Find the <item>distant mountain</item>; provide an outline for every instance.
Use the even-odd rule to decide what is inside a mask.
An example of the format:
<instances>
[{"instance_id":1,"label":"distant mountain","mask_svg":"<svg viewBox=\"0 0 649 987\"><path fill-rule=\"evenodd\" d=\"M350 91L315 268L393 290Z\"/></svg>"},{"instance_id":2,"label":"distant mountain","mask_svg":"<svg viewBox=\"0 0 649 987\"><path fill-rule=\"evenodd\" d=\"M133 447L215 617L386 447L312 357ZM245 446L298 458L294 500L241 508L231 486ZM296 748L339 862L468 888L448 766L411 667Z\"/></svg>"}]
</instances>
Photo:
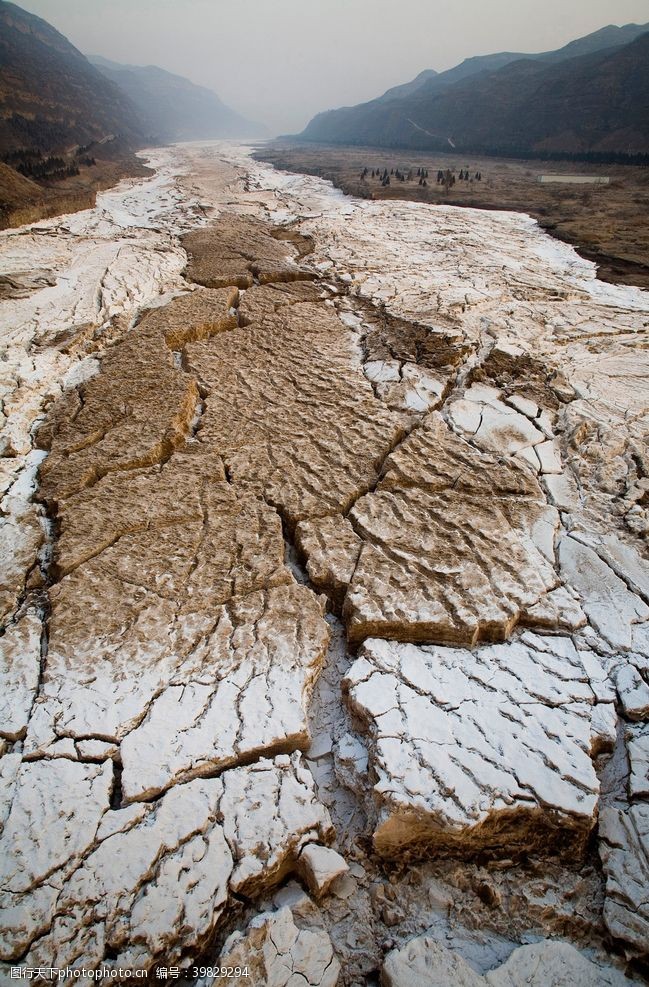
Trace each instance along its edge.
<instances>
[{"instance_id":1,"label":"distant mountain","mask_svg":"<svg viewBox=\"0 0 649 987\"><path fill-rule=\"evenodd\" d=\"M263 126L248 121L224 104L215 93L156 66L143 66L122 65L97 56L90 56L90 61L104 76L118 87L137 109L143 130L151 142L222 138L243 138L263 136L265 132Z\"/></svg>"},{"instance_id":2,"label":"distant mountain","mask_svg":"<svg viewBox=\"0 0 649 987\"><path fill-rule=\"evenodd\" d=\"M410 82L390 88L379 98L378 102L388 102L392 100L406 97L411 95L418 90L419 90L432 79L439 75L435 70L429 69L421 72Z\"/></svg>"},{"instance_id":3,"label":"distant mountain","mask_svg":"<svg viewBox=\"0 0 649 987\"><path fill-rule=\"evenodd\" d=\"M20 148L34 148L46 153L64 151L75 145L83 145L109 137L116 138L127 145L137 141L140 133L137 113L127 97L103 75L62 35L45 21L4 0L0 0L0 156Z\"/></svg>"},{"instance_id":4,"label":"distant mountain","mask_svg":"<svg viewBox=\"0 0 649 987\"><path fill-rule=\"evenodd\" d=\"M436 73L436 81L426 86L426 93L440 90L469 77L485 72L496 71L513 62L525 59L536 60L553 63L627 44L643 33L649 31L649 24L641 25L629 24L621 27L610 25L579 39L573 41L559 49L540 53L502 52L489 55L469 57L455 67L442 73Z\"/></svg>"},{"instance_id":5,"label":"distant mountain","mask_svg":"<svg viewBox=\"0 0 649 987\"><path fill-rule=\"evenodd\" d=\"M584 153L601 151L642 152L649 151L649 25L627 25L621 28L610 26L552 52L529 55L505 52L468 59L449 71L425 78L422 84L406 83L406 94L385 100L385 96L367 103L317 115L299 138L319 142L438 149L454 146L459 150L488 151L495 153L536 152Z\"/></svg>"}]
</instances>

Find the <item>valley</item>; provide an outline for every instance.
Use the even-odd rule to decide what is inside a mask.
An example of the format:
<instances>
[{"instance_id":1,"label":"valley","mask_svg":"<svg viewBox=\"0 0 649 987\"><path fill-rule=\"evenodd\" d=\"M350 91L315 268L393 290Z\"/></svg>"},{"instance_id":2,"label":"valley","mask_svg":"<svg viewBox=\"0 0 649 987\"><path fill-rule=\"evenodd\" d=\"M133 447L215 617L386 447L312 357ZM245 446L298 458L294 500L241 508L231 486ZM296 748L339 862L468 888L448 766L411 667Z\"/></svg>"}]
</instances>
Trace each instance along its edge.
<instances>
[{"instance_id":1,"label":"valley","mask_svg":"<svg viewBox=\"0 0 649 987\"><path fill-rule=\"evenodd\" d=\"M649 295L637 287L597 280L595 266L521 212L345 194L285 152L291 172L272 168L232 141L149 149L141 158L152 173L98 193L94 208L0 232L3 339L2 584L0 775L0 954L7 983L15 966L156 971L173 967L194 983L214 982L201 968L247 967L254 983L332 985L440 983L508 985L526 982L616 985L645 982L649 949L648 860L649 593L646 546L649 523ZM519 194L521 175L492 181L486 162L480 195ZM359 169L351 151L332 167L342 188Z\"/></svg>"}]
</instances>

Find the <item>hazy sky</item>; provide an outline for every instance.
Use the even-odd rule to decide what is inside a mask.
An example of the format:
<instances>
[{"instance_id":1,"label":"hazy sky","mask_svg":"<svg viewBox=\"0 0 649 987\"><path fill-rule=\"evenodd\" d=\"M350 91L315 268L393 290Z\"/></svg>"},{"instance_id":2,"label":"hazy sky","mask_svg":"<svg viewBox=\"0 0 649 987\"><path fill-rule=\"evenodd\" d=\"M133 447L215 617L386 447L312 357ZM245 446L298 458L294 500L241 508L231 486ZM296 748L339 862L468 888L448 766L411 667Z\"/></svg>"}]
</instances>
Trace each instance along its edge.
<instances>
[{"instance_id":1,"label":"hazy sky","mask_svg":"<svg viewBox=\"0 0 649 987\"><path fill-rule=\"evenodd\" d=\"M248 117L263 121L274 133L298 131L319 111L372 98L391 86L411 79L424 68L447 69L470 55L506 50L547 51L610 23L649 22L649 0L18 0L19 5L49 21L84 52L134 64L156 64L216 91L224 101Z\"/></svg>"}]
</instances>

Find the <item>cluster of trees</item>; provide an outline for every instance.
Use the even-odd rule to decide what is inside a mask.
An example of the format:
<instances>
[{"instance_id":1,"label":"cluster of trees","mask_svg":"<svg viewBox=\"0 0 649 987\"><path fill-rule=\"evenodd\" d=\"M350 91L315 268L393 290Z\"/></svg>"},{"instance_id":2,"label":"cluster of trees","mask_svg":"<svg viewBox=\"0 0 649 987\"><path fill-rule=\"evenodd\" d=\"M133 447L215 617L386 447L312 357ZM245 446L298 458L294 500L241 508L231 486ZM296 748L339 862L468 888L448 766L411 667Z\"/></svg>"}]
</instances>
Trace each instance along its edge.
<instances>
[{"instance_id":1,"label":"cluster of trees","mask_svg":"<svg viewBox=\"0 0 649 987\"><path fill-rule=\"evenodd\" d=\"M77 164L68 164L64 158L59 158L51 155L47 158L43 158L39 161L22 161L15 169L27 178L31 178L35 181L57 181L62 178L69 178L80 173Z\"/></svg>"},{"instance_id":2,"label":"cluster of trees","mask_svg":"<svg viewBox=\"0 0 649 987\"><path fill-rule=\"evenodd\" d=\"M56 156L48 156L47 158L33 159L28 159L15 166L17 171L26 177L36 181L54 181L80 174L79 168L76 164L66 162L63 158Z\"/></svg>"},{"instance_id":3,"label":"cluster of trees","mask_svg":"<svg viewBox=\"0 0 649 987\"><path fill-rule=\"evenodd\" d=\"M68 139L68 133L61 124L45 120L41 118L29 119L15 112L8 120L9 126L16 137L28 147L37 149L45 153L51 149L65 146Z\"/></svg>"},{"instance_id":4,"label":"cluster of trees","mask_svg":"<svg viewBox=\"0 0 649 987\"><path fill-rule=\"evenodd\" d=\"M389 186L391 183L391 178L403 182L407 181L406 175L397 168L396 171L393 167L389 174L387 168L384 168L383 173L378 169L372 169L370 177L379 179L383 187ZM365 167L360 176L361 182L365 181L369 173L369 169Z\"/></svg>"},{"instance_id":5,"label":"cluster of trees","mask_svg":"<svg viewBox=\"0 0 649 987\"><path fill-rule=\"evenodd\" d=\"M6 152L2 156L2 161L12 167L16 167L21 163L33 159L42 159L42 154L40 150L24 147L15 150Z\"/></svg>"},{"instance_id":6,"label":"cluster of trees","mask_svg":"<svg viewBox=\"0 0 649 987\"><path fill-rule=\"evenodd\" d=\"M383 169L371 169L371 177L380 181L383 187L390 185L392 178L401 182L409 182L413 180L414 175L413 168L406 172L398 168L392 168L388 174L387 166ZM419 180L419 185L427 185L428 170L424 168L417 168L416 176ZM361 183L365 181L369 173L369 169L365 166L360 176Z\"/></svg>"},{"instance_id":7,"label":"cluster of trees","mask_svg":"<svg viewBox=\"0 0 649 987\"><path fill-rule=\"evenodd\" d=\"M437 183L443 185L447 191L456 184L456 177L454 172L449 169L444 170L440 169L437 174ZM478 170L472 178L468 167L460 170L457 180L462 181L482 181L482 173Z\"/></svg>"},{"instance_id":8,"label":"cluster of trees","mask_svg":"<svg viewBox=\"0 0 649 987\"><path fill-rule=\"evenodd\" d=\"M417 177L419 186L427 187L429 174L428 169L424 167L417 168L416 176L412 168L405 172L398 168L392 168L389 173L386 166L382 169L372 169L371 174L371 179L378 179L383 187L389 186L392 179L402 182L409 182ZM454 171L439 169L437 173L437 183L443 185L448 191L457 181L482 181L482 171L476 171L472 177L468 167L460 170L457 180ZM361 184L366 182L370 169L365 165L360 175Z\"/></svg>"},{"instance_id":9,"label":"cluster of trees","mask_svg":"<svg viewBox=\"0 0 649 987\"><path fill-rule=\"evenodd\" d=\"M56 181L69 177L78 176L80 172L79 165L90 167L97 165L95 158L86 154L91 144L76 151L76 160L69 160L57 155L44 156L40 149L31 147L25 147L8 152L4 154L2 160L24 176L36 182Z\"/></svg>"}]
</instances>

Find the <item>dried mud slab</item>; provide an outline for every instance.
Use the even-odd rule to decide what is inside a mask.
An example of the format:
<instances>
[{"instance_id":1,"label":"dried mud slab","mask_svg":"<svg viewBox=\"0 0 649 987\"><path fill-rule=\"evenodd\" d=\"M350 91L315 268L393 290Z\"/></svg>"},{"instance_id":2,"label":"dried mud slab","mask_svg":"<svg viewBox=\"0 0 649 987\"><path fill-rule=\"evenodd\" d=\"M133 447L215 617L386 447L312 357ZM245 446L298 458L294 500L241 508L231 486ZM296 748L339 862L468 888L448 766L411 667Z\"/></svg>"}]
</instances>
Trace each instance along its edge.
<instances>
[{"instance_id":1,"label":"dried mud slab","mask_svg":"<svg viewBox=\"0 0 649 987\"><path fill-rule=\"evenodd\" d=\"M39 699L31 719L25 749L28 756L63 754L74 757L74 743L89 737L119 743L129 734L122 751L124 798L148 798L178 780L215 771L260 753L294 749L308 743L305 705L327 647L329 633L318 598L295 581L284 564L284 544L279 516L267 504L225 483L213 458L190 452L177 454L163 467L105 479L67 501L61 515L57 567L65 576L50 590L51 608L47 666Z\"/></svg>"},{"instance_id":2,"label":"dried mud slab","mask_svg":"<svg viewBox=\"0 0 649 987\"><path fill-rule=\"evenodd\" d=\"M325 593L340 610L349 585L353 578L363 542L348 519L337 513L329 516L311 521L302 521L297 525L295 535L298 548L301 554L306 560L306 567L310 580L318 590Z\"/></svg>"},{"instance_id":3,"label":"dried mud slab","mask_svg":"<svg viewBox=\"0 0 649 987\"><path fill-rule=\"evenodd\" d=\"M597 817L599 783L593 763L594 754L615 740L615 715L612 691L602 684L596 692L592 681L605 678L594 654L579 654L569 638L542 637L528 633L521 640L472 652L459 649L392 644L379 640L367 641L342 683L351 708L368 730L379 817L373 840L380 855L398 858L444 852L469 857L483 851L504 855L520 852L558 850L581 854Z\"/></svg>"},{"instance_id":4,"label":"dried mud slab","mask_svg":"<svg viewBox=\"0 0 649 987\"><path fill-rule=\"evenodd\" d=\"M348 510L358 495L374 484L388 451L403 437L407 418L388 410L376 398L362 372L355 338L330 307L310 302L280 305L275 314L203 343L189 344L185 363L201 380L209 395L200 433L202 442L222 454L231 481L262 496L278 509L291 530L300 519ZM269 289L251 288L244 297L250 319L266 314ZM263 303L255 313L255 298L262 292Z\"/></svg>"},{"instance_id":5,"label":"dried mud slab","mask_svg":"<svg viewBox=\"0 0 649 987\"><path fill-rule=\"evenodd\" d=\"M260 914L253 919L245 933L236 932L226 941L218 963L220 967L235 967L246 968L253 984L277 987L293 987L305 983L314 987L334 987L338 983L341 970L340 964L334 954L330 938L324 930L298 929L289 908L282 908L275 912Z\"/></svg>"},{"instance_id":6,"label":"dried mud slab","mask_svg":"<svg viewBox=\"0 0 649 987\"><path fill-rule=\"evenodd\" d=\"M626 806L605 806L602 810L600 820L600 839L599 850L606 878L606 899L604 907L604 920L609 931L614 938L625 942L630 953L641 956L646 955L649 938L649 909L646 891L649 880L649 803L644 801Z\"/></svg>"},{"instance_id":7,"label":"dried mud slab","mask_svg":"<svg viewBox=\"0 0 649 987\"><path fill-rule=\"evenodd\" d=\"M179 350L188 342L207 337L236 327L237 319L233 309L238 305L239 293L236 288L227 287L217 290L196 288L190 293L180 296L164 306L150 310L139 323L140 327L161 332L168 347L175 351Z\"/></svg>"},{"instance_id":8,"label":"dried mud slab","mask_svg":"<svg viewBox=\"0 0 649 987\"><path fill-rule=\"evenodd\" d=\"M316 282L308 281L261 285L242 293L238 311L240 326L248 326L254 323L260 323L267 319L272 319L281 309L306 302L316 303L323 300L323 291L321 285Z\"/></svg>"},{"instance_id":9,"label":"dried mud slab","mask_svg":"<svg viewBox=\"0 0 649 987\"><path fill-rule=\"evenodd\" d=\"M229 213L219 217L216 222L207 227L186 234L181 240L189 259L185 274L188 279L209 288L219 288L234 286L244 289L250 287L256 279L260 284L308 279L312 276L299 267L296 261L297 250L287 241L281 240L275 235L272 227L253 218Z\"/></svg>"},{"instance_id":10,"label":"dried mud slab","mask_svg":"<svg viewBox=\"0 0 649 987\"><path fill-rule=\"evenodd\" d=\"M629 727L626 732L626 737L630 771L628 787L628 792L631 799L649 797L649 724L645 724ZM647 688L643 680L643 686Z\"/></svg>"},{"instance_id":11,"label":"dried mud slab","mask_svg":"<svg viewBox=\"0 0 649 987\"><path fill-rule=\"evenodd\" d=\"M49 455L41 469L41 493L44 499L55 504L111 472L131 470L160 462L183 444L187 437L195 414L198 392L194 378L174 368L172 353L157 330L144 328L133 332L106 353L102 362L102 372L87 383L79 394L70 391L55 410L48 423L52 436Z\"/></svg>"},{"instance_id":12,"label":"dried mud slab","mask_svg":"<svg viewBox=\"0 0 649 987\"><path fill-rule=\"evenodd\" d=\"M361 311L366 320L356 327L363 331L364 372L378 397L390 408L423 414L440 406L455 380L458 372L473 349L460 331L453 332L450 327L442 328L414 323L388 315L384 310L378 313L369 306ZM353 323L353 317L342 315Z\"/></svg>"},{"instance_id":13,"label":"dried mud slab","mask_svg":"<svg viewBox=\"0 0 649 987\"><path fill-rule=\"evenodd\" d=\"M296 755L291 759L285 756L229 771L221 778L195 781L176 787L159 800L119 811L109 808L112 773L110 764L90 765L63 760L23 765L18 774L11 807L0 842L3 909L0 919L0 956L8 962L19 958L27 966L117 967L149 970L157 963L188 962L210 937L232 893L252 895L266 888L293 868L303 844L332 837L328 816L315 797L312 779Z\"/></svg>"},{"instance_id":14,"label":"dried mud slab","mask_svg":"<svg viewBox=\"0 0 649 987\"><path fill-rule=\"evenodd\" d=\"M583 607L592 626L609 646L619 652L639 652L649 657L649 607L642 597L642 592L634 591L634 575L643 569L644 561L634 548L618 543L622 556L611 565L604 550L601 556L594 548L585 543L580 532L560 538L558 555L562 574L565 579L580 595Z\"/></svg>"},{"instance_id":15,"label":"dried mud slab","mask_svg":"<svg viewBox=\"0 0 649 987\"><path fill-rule=\"evenodd\" d=\"M10 741L16 741L24 737L39 683L41 666L41 644L42 628L40 615L32 610L28 610L20 619L8 626L5 633L0 639L0 678L2 682L2 694L0 698L0 738Z\"/></svg>"},{"instance_id":16,"label":"dried mud slab","mask_svg":"<svg viewBox=\"0 0 649 987\"><path fill-rule=\"evenodd\" d=\"M483 454L457 437L437 414L432 414L386 459L378 487L355 503L345 523L327 519L298 527L298 538L316 585L325 589L332 585L339 598L345 578L349 582L342 609L349 637L354 643L375 635L390 639L471 645L481 640L506 640L519 620L559 583L554 565L554 536L559 524L558 512L547 505L541 489L527 469L512 462Z\"/></svg>"},{"instance_id":17,"label":"dried mud slab","mask_svg":"<svg viewBox=\"0 0 649 987\"><path fill-rule=\"evenodd\" d=\"M15 495L11 487L9 493L0 502L0 599L0 625L4 625L15 611L24 595L29 574L36 564L45 539L43 528L36 506L29 502L31 491L26 495ZM35 472L33 468L27 472Z\"/></svg>"},{"instance_id":18,"label":"dried mud slab","mask_svg":"<svg viewBox=\"0 0 649 987\"><path fill-rule=\"evenodd\" d=\"M524 984L540 987L591 987L595 984L602 987L624 987L641 981L627 979L622 971L614 967L601 965L566 942L547 940L516 948L505 963L481 976L462 957L439 941L423 936L412 940L400 949L392 951L386 958L382 971L381 983L386 987L440 987L445 984L454 987L519 987Z\"/></svg>"},{"instance_id":19,"label":"dried mud slab","mask_svg":"<svg viewBox=\"0 0 649 987\"><path fill-rule=\"evenodd\" d=\"M151 310L139 325L106 352L101 362L101 372L77 389L71 389L53 406L38 433L39 443L50 451L40 471L41 496L54 506L109 473L128 471L165 461L189 439L196 414L199 395L195 378L175 366L174 352L183 348L187 342L225 331L237 323L231 307L238 301L238 292L233 288L219 291L200 290L176 299L164 308Z\"/></svg>"}]
</instances>

